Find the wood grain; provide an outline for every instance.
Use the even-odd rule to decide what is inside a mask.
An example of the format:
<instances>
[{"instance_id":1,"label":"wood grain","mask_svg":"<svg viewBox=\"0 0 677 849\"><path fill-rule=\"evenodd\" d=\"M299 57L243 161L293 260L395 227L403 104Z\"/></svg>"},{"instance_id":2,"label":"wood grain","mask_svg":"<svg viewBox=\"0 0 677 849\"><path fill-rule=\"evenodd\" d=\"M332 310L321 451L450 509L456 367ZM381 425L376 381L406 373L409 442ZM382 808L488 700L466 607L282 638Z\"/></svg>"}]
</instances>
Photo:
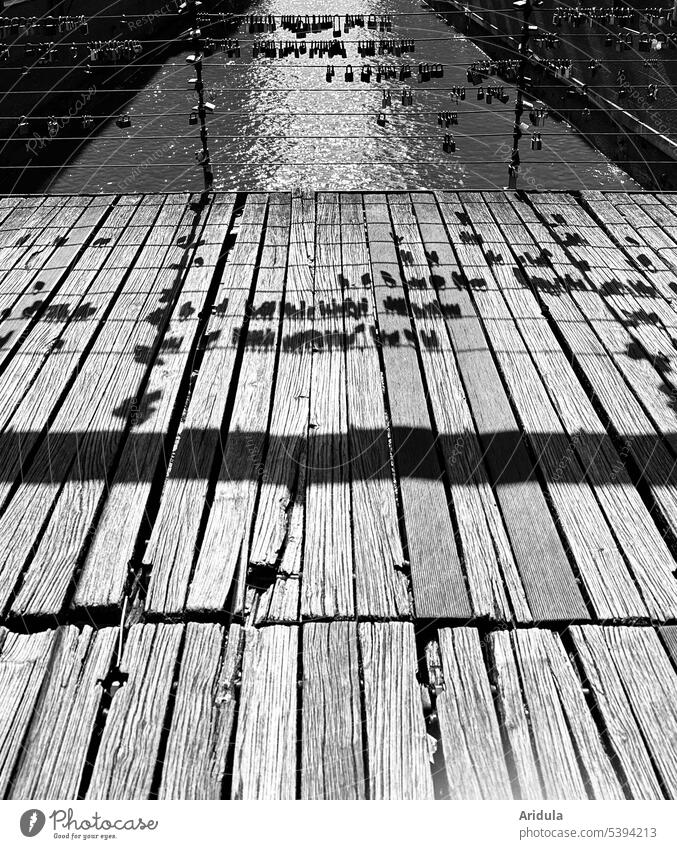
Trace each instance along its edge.
<instances>
[{"instance_id":1,"label":"wood grain","mask_svg":"<svg viewBox=\"0 0 677 849\"><path fill-rule=\"evenodd\" d=\"M166 712L184 626L180 625L157 624L139 625L130 627L119 666L121 673L129 677L113 695L86 795L86 799L148 799L151 790L161 737L166 719Z\"/></svg>"},{"instance_id":2,"label":"wood grain","mask_svg":"<svg viewBox=\"0 0 677 849\"><path fill-rule=\"evenodd\" d=\"M232 379L238 360L239 340L256 273L256 263L264 230L267 195L251 194L247 198L235 244L228 256L216 298L214 312L207 325L206 336L209 340L172 453L172 458L160 499L160 505L142 561L151 572L146 605L150 611L164 612L183 610L192 569L198 552L197 546L213 464L220 449L220 435L229 401Z\"/></svg>"},{"instance_id":3,"label":"wood grain","mask_svg":"<svg viewBox=\"0 0 677 849\"><path fill-rule=\"evenodd\" d=\"M86 625L81 631L72 625L59 629L56 633L53 656L35 710L33 720L24 742L22 755L13 783L11 797L15 799L76 799L87 761L88 750L95 731L95 723L104 691L101 683L109 673L118 632L115 628L94 629Z\"/></svg>"},{"instance_id":4,"label":"wood grain","mask_svg":"<svg viewBox=\"0 0 677 849\"><path fill-rule=\"evenodd\" d=\"M258 629L246 628L245 637L241 694L235 745L232 791L232 799L276 799L287 800L296 798L296 735L298 626L285 626L277 625Z\"/></svg>"},{"instance_id":5,"label":"wood grain","mask_svg":"<svg viewBox=\"0 0 677 849\"><path fill-rule=\"evenodd\" d=\"M303 626L303 657L301 785L301 799L365 799L359 660L356 624L351 622L333 622L329 623L309 623Z\"/></svg>"},{"instance_id":6,"label":"wood grain","mask_svg":"<svg viewBox=\"0 0 677 849\"><path fill-rule=\"evenodd\" d=\"M404 622L366 623L358 624L358 632L364 683L367 746L369 766L369 799L432 799L433 793L429 744L425 728L420 690L416 679L417 663L413 624Z\"/></svg>"},{"instance_id":7,"label":"wood grain","mask_svg":"<svg viewBox=\"0 0 677 849\"><path fill-rule=\"evenodd\" d=\"M220 625L188 623L170 730L163 764L159 799L221 799L236 706L237 686L242 653L243 629L233 624L228 631Z\"/></svg>"},{"instance_id":8,"label":"wood grain","mask_svg":"<svg viewBox=\"0 0 677 849\"><path fill-rule=\"evenodd\" d=\"M426 650L430 680L436 694L435 701L440 724L445 770L451 798L470 799L499 799L512 798L511 790L495 708L477 631L469 628L444 628L438 632L439 643L430 643Z\"/></svg>"}]
</instances>

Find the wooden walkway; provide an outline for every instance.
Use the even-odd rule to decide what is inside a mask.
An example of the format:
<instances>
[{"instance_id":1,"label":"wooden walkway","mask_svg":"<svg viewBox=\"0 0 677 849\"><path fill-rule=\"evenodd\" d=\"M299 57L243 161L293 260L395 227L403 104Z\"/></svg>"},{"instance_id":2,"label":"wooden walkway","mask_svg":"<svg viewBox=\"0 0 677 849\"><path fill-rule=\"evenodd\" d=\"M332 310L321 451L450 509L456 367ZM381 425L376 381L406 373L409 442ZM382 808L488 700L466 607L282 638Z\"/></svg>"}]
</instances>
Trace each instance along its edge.
<instances>
[{"instance_id":1,"label":"wooden walkway","mask_svg":"<svg viewBox=\"0 0 677 849\"><path fill-rule=\"evenodd\" d=\"M672 197L647 194L438 193L215 195L207 201L184 195L0 198L0 793L9 798L676 798L677 792L677 219Z\"/></svg>"}]
</instances>

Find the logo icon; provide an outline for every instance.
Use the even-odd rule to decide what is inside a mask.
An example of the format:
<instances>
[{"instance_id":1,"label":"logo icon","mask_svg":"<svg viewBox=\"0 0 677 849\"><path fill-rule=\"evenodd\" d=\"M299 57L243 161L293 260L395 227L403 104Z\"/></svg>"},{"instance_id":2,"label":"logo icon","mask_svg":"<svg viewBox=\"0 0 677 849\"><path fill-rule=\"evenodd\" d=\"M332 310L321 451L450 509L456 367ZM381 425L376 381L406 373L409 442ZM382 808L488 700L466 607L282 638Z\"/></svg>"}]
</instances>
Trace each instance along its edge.
<instances>
[{"instance_id":1,"label":"logo icon","mask_svg":"<svg viewBox=\"0 0 677 849\"><path fill-rule=\"evenodd\" d=\"M46 821L45 813L38 809L32 809L25 812L20 819L20 829L22 834L26 837L33 837L40 833L44 826Z\"/></svg>"}]
</instances>

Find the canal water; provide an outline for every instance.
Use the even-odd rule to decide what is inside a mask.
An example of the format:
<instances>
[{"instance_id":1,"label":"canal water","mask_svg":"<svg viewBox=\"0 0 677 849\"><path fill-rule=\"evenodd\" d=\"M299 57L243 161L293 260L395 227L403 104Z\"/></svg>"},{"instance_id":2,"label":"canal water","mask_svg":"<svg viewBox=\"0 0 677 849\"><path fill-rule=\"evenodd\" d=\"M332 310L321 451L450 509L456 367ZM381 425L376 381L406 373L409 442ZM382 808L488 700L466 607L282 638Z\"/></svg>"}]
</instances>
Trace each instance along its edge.
<instances>
[{"instance_id":1,"label":"canal water","mask_svg":"<svg viewBox=\"0 0 677 849\"><path fill-rule=\"evenodd\" d=\"M437 17L426 5L409 0L368 0L354 10L368 15L394 13L391 33L355 28L343 36L348 58L319 59L303 55L272 59L252 56L252 39L296 40L294 33L279 28L273 35L252 35L244 24L239 28L240 58L217 51L205 60L204 80L217 110L207 118L217 190L287 190L295 187L344 190L420 189L431 188L486 189L505 187L514 115L514 90L506 84L509 102L478 100L476 88L467 82L467 66L487 58L480 49ZM192 76L185 47L171 55L127 107L132 126L123 130L113 121L74 155L67 167L47 187L58 192L156 191L200 188L201 169L194 160L199 145L198 127L189 125L189 114L196 97L187 80ZM632 188L634 182L564 123L548 118L541 128L542 150L531 150L531 131L522 138L520 187L541 189ZM322 0L261 0L246 10L254 14L330 14L351 10ZM414 39L417 49L398 58L386 56L361 59L355 41L377 38ZM412 65L412 79L360 82L362 64ZM444 77L417 82L418 62L444 64ZM438 125L438 112L457 112L458 124L447 129ZM452 154L443 150L444 134L451 131L457 148ZM401 105L401 90L406 84L412 88L412 105ZM332 39L331 30L307 35L307 41ZM458 100L446 89L466 87L466 100ZM383 90L390 88L392 105L382 110ZM346 65L352 65L355 82L345 82ZM334 66L334 80L326 82L328 63ZM485 81L483 86L504 84L498 79ZM384 111L385 125L378 122L380 111Z\"/></svg>"}]
</instances>

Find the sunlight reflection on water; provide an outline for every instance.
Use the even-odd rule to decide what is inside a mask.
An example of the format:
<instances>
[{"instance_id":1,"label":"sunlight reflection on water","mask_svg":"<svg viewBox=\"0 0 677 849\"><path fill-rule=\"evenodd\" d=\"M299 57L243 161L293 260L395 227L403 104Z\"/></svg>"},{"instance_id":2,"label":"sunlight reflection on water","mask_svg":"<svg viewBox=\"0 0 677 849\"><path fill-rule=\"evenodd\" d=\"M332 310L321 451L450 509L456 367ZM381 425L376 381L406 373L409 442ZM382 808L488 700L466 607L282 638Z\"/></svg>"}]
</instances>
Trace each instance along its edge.
<instances>
[{"instance_id":1,"label":"sunlight reflection on water","mask_svg":"<svg viewBox=\"0 0 677 849\"><path fill-rule=\"evenodd\" d=\"M485 57L482 51L432 14L394 17L392 38L441 38L418 43L416 52L399 58L381 57L380 62L417 65L420 61L445 64L445 76L420 85L412 77L413 106L400 105L400 81L359 83L361 63L379 63L379 57L361 60L354 44L348 44L348 59L323 60L304 56L283 59L251 58L251 35L240 27L241 58L229 59L219 52L205 60L205 82L218 109L208 120L217 190L286 190L294 188L354 190L443 188L489 189L505 187L514 112L513 91L508 104L478 102L466 79L467 65ZM53 191L156 191L200 188L202 170L193 163L199 143L195 126L188 126L188 116L195 97L187 84L190 68L182 64L185 51L167 59L167 63L129 104L133 126L125 132L112 122L73 159L76 164L100 167L67 169L50 185ZM628 188L635 183L565 124L549 120L543 130L543 151L531 152L528 133L521 142L523 188ZM411 0L373 1L352 6L356 11L379 14L388 12L419 13L428 8ZM306 14L309 0L262 0L249 8L253 13ZM459 125L451 128L458 144L455 155L442 152L443 129L437 123L437 111L458 111ZM392 107L386 110L386 126L376 124L384 86L392 88ZM468 85L468 100L456 104L443 89ZM337 7L323 0L312 4L313 14L332 14ZM376 37L373 31L354 29L344 38L349 41ZM355 83L344 82L344 65L353 64ZM325 79L327 64L334 64L336 77L328 84ZM293 41L293 34L278 28L275 39ZM185 87L186 93L169 93L165 89ZM308 38L331 39L331 31ZM132 168L108 167L123 164Z\"/></svg>"}]
</instances>

